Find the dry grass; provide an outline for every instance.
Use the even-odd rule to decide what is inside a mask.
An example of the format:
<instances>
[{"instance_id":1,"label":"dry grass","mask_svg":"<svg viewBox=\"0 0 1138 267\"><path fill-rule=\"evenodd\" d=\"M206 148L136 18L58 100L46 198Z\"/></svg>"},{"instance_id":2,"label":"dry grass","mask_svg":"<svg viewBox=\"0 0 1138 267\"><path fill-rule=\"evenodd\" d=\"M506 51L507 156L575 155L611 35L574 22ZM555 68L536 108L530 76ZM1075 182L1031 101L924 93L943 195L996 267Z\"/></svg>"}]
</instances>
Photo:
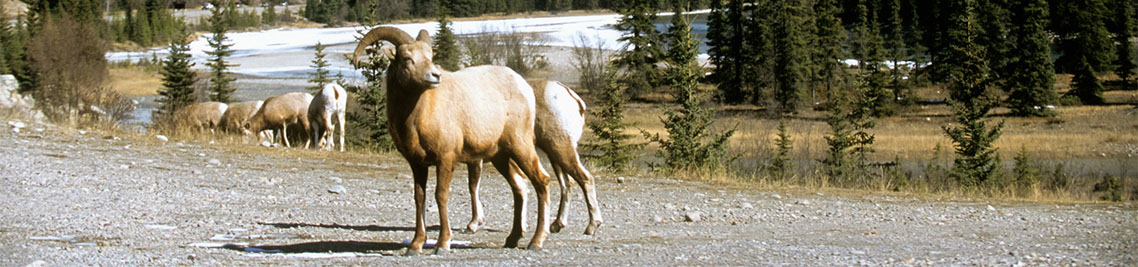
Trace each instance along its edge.
<instances>
[{"instance_id":1,"label":"dry grass","mask_svg":"<svg viewBox=\"0 0 1138 267\"><path fill-rule=\"evenodd\" d=\"M155 95L161 87L161 75L151 70L144 68L131 66L125 67L115 67L109 68L109 78L108 76L109 85L114 91L128 97L134 97L150 95Z\"/></svg>"}]
</instances>

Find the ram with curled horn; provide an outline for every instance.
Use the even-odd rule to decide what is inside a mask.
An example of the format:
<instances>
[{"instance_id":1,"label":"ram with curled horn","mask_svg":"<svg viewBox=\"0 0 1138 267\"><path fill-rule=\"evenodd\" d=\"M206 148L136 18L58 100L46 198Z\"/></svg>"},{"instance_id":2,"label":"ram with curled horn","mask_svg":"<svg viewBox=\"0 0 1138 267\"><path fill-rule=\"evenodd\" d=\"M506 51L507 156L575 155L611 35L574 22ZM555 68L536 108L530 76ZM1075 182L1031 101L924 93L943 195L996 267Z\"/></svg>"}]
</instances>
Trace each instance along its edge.
<instances>
[{"instance_id":1,"label":"ram with curled horn","mask_svg":"<svg viewBox=\"0 0 1138 267\"><path fill-rule=\"evenodd\" d=\"M436 166L437 175L436 196L441 226L435 253L440 254L449 251L451 234L447 207L450 183L455 166L459 163L474 164L488 159L510 184L514 201L514 223L505 243L505 247L517 247L524 233L526 197L520 179L515 179L510 164L516 164L534 186L538 199L537 230L527 246L531 249L540 249L548 233L549 175L541 168L534 144L535 100L533 90L520 75L508 68L500 66L477 66L454 72L442 71L431 60L433 55L429 34L424 30L420 31L416 40L400 29L392 27L378 27L365 34L352 55L355 64L368 46L386 40L395 46L384 54L393 60L386 70L387 102L387 123L396 148L408 162L413 173L416 223L415 235L406 254L414 255L420 252L426 240L424 216L428 166Z\"/></svg>"}]
</instances>

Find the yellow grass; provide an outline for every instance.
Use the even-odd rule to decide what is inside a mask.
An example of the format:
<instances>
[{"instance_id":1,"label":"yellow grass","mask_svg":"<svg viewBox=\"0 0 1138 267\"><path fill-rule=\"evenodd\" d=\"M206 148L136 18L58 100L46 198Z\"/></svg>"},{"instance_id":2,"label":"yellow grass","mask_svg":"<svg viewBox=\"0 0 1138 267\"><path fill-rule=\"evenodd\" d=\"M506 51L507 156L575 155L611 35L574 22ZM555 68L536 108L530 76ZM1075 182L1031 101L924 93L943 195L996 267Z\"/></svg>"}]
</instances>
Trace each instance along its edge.
<instances>
[{"instance_id":1,"label":"yellow grass","mask_svg":"<svg viewBox=\"0 0 1138 267\"><path fill-rule=\"evenodd\" d=\"M109 68L109 86L116 92L128 97L133 97L151 95L155 95L161 87L161 75L139 67L115 67Z\"/></svg>"}]
</instances>

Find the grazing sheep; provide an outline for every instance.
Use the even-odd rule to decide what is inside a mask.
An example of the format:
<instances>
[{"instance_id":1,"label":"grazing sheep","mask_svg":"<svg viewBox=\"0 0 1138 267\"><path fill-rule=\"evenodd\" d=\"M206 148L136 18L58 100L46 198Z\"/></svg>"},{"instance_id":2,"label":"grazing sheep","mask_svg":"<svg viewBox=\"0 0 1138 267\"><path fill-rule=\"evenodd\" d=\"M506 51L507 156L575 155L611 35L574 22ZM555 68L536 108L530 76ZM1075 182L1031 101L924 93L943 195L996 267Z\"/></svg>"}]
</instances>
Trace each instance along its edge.
<instances>
[{"instance_id":1,"label":"grazing sheep","mask_svg":"<svg viewBox=\"0 0 1138 267\"><path fill-rule=\"evenodd\" d=\"M225 103L215 102L210 102L193 103L176 112L174 117L180 126L193 127L200 131L204 131L207 129L212 133L219 127L221 118L229 106Z\"/></svg>"},{"instance_id":2,"label":"grazing sheep","mask_svg":"<svg viewBox=\"0 0 1138 267\"><path fill-rule=\"evenodd\" d=\"M565 226L565 217L570 197L571 187L567 176L572 176L583 190L590 219L584 233L591 236L603 222L595 192L594 181L590 173L584 168L577 151L577 145L582 135L585 122L585 103L578 95L565 85L555 81L533 81L529 83L534 90L536 98L535 143L538 148L545 152L553 166L554 174L558 178L561 191L561 197L556 218L551 226L551 231L555 233ZM468 172L470 176L469 188L471 193L472 218L466 229L475 233L483 221L478 193L478 187L481 163L468 165Z\"/></svg>"},{"instance_id":3,"label":"grazing sheep","mask_svg":"<svg viewBox=\"0 0 1138 267\"><path fill-rule=\"evenodd\" d=\"M347 93L344 88L339 85L334 83L330 83L325 85L319 94L314 97L308 108L308 117L310 126L309 135L311 142L313 142L317 148L330 150L334 148L334 118L338 119L335 124L339 124L340 136L340 151L344 152L344 131L347 100Z\"/></svg>"},{"instance_id":4,"label":"grazing sheep","mask_svg":"<svg viewBox=\"0 0 1138 267\"><path fill-rule=\"evenodd\" d=\"M312 101L313 96L307 93L299 92L294 92L266 99L260 109L245 123L243 128L247 136L253 133L258 133L264 130L273 130L279 132L285 146L292 147L288 137L288 130L290 126L297 125L301 127L299 135L306 135L309 129L309 122L307 118L308 105ZM305 140L305 148L308 147L307 137L299 140Z\"/></svg>"},{"instance_id":5,"label":"grazing sheep","mask_svg":"<svg viewBox=\"0 0 1138 267\"><path fill-rule=\"evenodd\" d=\"M368 46L380 41L388 41L395 45L395 49L384 51L392 60L386 71L388 127L396 147L408 162L412 170L415 188L416 232L406 254L414 255L419 253L426 240L425 213L425 199L428 166L437 166L437 182L435 195L438 206L441 227L435 253L440 254L449 251L451 235L447 207L450 183L455 165L459 163L473 164L488 158L510 184L514 199L514 217L513 226L505 242L506 247L517 247L524 232L526 199L519 179L514 179L510 164L517 164L534 186L538 199L538 220L535 233L527 248L539 250L548 233L548 189L549 176L542 169L535 149L533 132L535 101L533 91L520 75L506 67L496 66L473 67L454 72L442 71L433 64L430 36L421 30L416 40L400 29L392 27L378 27L369 31L361 40L354 52L353 62L357 62Z\"/></svg>"},{"instance_id":6,"label":"grazing sheep","mask_svg":"<svg viewBox=\"0 0 1138 267\"><path fill-rule=\"evenodd\" d=\"M260 109L264 102L261 100L256 100L254 101L247 101L238 103L230 104L220 119L220 128L224 131L232 133L242 133L243 125Z\"/></svg>"}]
</instances>

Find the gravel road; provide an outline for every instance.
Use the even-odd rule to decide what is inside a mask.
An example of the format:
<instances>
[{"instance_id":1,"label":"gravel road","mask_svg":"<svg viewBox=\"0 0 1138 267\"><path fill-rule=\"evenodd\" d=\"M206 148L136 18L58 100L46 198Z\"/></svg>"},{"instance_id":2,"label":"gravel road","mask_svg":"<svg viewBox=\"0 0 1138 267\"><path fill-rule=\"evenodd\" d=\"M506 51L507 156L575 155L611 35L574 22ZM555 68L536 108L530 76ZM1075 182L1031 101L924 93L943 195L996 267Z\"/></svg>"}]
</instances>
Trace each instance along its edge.
<instances>
[{"instance_id":1,"label":"gravel road","mask_svg":"<svg viewBox=\"0 0 1138 267\"><path fill-rule=\"evenodd\" d=\"M945 265L1042 265L1138 265L1138 212L1132 203L1111 205L1067 205L946 200L757 189L746 186L660 178L630 177L620 179L600 174L598 185L605 221L597 236L583 236L585 214L579 191L575 191L569 226L563 232L550 235L543 252L502 248L510 220L508 188L501 177L488 170L482 189L487 214L485 230L473 234L456 231L454 240L470 245L468 249L456 248L447 256L403 257L404 241L413 236L412 186L405 163L392 155L348 154L174 140L163 142L152 136L117 135L31 124L16 133L9 126L0 126L0 208L0 266L42 265L380 265L401 264L450 265ZM465 179L458 178L452 185L452 225L464 226L469 214ZM437 212L432 207L426 221L437 225ZM533 231L533 204L527 231Z\"/></svg>"}]
</instances>

